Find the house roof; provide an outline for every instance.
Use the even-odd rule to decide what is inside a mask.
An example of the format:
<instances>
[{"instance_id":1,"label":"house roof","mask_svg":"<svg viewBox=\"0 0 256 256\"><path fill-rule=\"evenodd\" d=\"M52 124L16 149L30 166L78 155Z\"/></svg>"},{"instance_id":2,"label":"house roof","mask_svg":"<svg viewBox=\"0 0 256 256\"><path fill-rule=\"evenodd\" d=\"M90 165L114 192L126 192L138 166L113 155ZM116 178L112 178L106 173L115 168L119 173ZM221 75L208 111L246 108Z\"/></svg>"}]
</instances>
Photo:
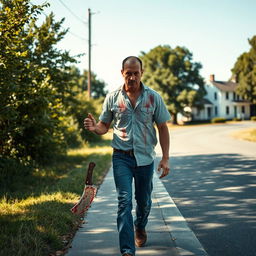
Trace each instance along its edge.
<instances>
[{"instance_id":1,"label":"house roof","mask_svg":"<svg viewBox=\"0 0 256 256\"><path fill-rule=\"evenodd\" d=\"M210 81L210 83L211 83L220 90L223 91L230 92L234 92L237 85L238 84L231 81L223 82L225 81Z\"/></svg>"},{"instance_id":2,"label":"house roof","mask_svg":"<svg viewBox=\"0 0 256 256\"><path fill-rule=\"evenodd\" d=\"M203 104L204 104L207 105L205 104L212 105L214 104L209 100L205 98L203 100Z\"/></svg>"}]
</instances>

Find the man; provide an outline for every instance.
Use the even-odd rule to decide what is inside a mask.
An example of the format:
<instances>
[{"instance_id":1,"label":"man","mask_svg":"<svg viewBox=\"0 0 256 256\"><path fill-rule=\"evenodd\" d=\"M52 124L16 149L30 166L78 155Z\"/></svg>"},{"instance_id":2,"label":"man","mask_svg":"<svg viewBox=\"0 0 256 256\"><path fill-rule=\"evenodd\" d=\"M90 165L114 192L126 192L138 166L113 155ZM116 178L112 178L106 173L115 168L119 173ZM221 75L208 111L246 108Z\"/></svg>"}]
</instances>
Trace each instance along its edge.
<instances>
[{"instance_id":1,"label":"man","mask_svg":"<svg viewBox=\"0 0 256 256\"><path fill-rule=\"evenodd\" d=\"M147 238L145 227L147 223L151 205L152 180L154 165L154 148L157 142L156 133L154 126L154 122L158 129L160 143L162 151L162 158L158 167L158 171L162 170L160 178L169 174L169 134L166 122L170 119L170 115L165 106L162 99L158 93L146 86L141 81L143 70L142 63L140 59L134 56L130 56L123 60L121 73L124 79L124 85L117 90L108 94L104 102L102 111L98 124L90 113L84 121L84 128L99 135L107 133L113 120L113 139L111 144L113 148L113 172L118 198L117 227L118 225L120 251L123 256L135 256L135 243L139 248L145 245ZM133 178L135 185L135 198L137 203L136 210L136 218L133 224L132 212L132 184ZM134 227L135 229L135 242L134 239Z\"/></svg>"}]
</instances>

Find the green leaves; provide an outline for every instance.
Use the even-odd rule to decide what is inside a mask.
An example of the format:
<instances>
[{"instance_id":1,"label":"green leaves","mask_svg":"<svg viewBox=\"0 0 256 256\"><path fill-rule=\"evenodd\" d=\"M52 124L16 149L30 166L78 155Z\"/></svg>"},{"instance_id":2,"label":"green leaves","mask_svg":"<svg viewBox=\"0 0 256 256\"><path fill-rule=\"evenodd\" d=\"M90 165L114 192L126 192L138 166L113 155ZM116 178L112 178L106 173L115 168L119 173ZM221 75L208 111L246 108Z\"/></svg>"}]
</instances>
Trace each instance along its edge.
<instances>
[{"instance_id":1,"label":"green leaves","mask_svg":"<svg viewBox=\"0 0 256 256\"><path fill-rule=\"evenodd\" d=\"M0 156L3 158L11 158L24 162L32 160L40 164L49 162L57 154L65 152L66 146L64 135L67 128L62 122L62 117L66 115L66 104L65 97L70 93L69 63L74 63L75 59L71 57L65 52L64 53L56 49L56 45L66 33L60 29L62 21L56 23L53 19L53 14L49 15L41 26L36 26L36 20L43 7L41 6L31 6L28 0L2 1L0 16L0 91Z\"/></svg>"},{"instance_id":2,"label":"green leaves","mask_svg":"<svg viewBox=\"0 0 256 256\"><path fill-rule=\"evenodd\" d=\"M232 77L236 80L238 81L238 85L236 89L236 92L245 99L250 101L254 103L256 103L256 36L251 37L248 41L251 46L250 50L247 52L245 52L238 57L236 62L232 70Z\"/></svg>"},{"instance_id":3,"label":"green leaves","mask_svg":"<svg viewBox=\"0 0 256 256\"><path fill-rule=\"evenodd\" d=\"M77 61L68 52L59 50L56 45L65 35L67 31L62 29L63 18L59 23L55 21L52 12L39 27L37 24L37 20L44 6L31 5L28 0L18 0L8 1L0 0L0 84L0 157L4 159L13 160L26 164L34 163L39 164L47 164L54 160L59 154L64 154L68 146L78 146L82 144L83 140L88 141L99 139L97 135L86 133L83 128L83 120L88 112L96 114L96 105L94 101L89 101L86 96L87 80L87 72L80 74L79 70L71 65ZM96 75L92 73L92 89L94 98L105 96L105 83L97 79Z\"/></svg>"},{"instance_id":4,"label":"green leaves","mask_svg":"<svg viewBox=\"0 0 256 256\"><path fill-rule=\"evenodd\" d=\"M192 60L192 55L187 48L178 46L174 49L167 45L163 46L158 46L149 51L148 53L142 52L141 58L144 64L143 82L158 91L164 99L174 119L173 121L176 122L176 117L177 113L184 113L184 107L189 106L191 107L195 105L199 107L202 105L201 103L205 93L203 78L200 76L199 72L202 67L200 63L194 62Z\"/></svg>"}]
</instances>

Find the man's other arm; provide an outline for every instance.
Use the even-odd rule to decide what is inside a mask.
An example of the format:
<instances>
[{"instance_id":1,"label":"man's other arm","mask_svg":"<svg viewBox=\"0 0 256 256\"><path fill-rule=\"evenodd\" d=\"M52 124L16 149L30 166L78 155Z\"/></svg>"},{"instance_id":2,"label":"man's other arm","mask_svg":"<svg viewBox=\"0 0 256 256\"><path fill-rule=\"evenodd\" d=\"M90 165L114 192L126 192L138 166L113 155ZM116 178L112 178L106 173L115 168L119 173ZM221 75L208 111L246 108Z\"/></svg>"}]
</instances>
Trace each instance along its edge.
<instances>
[{"instance_id":1,"label":"man's other arm","mask_svg":"<svg viewBox=\"0 0 256 256\"><path fill-rule=\"evenodd\" d=\"M162 174L161 172L160 178L164 177L168 174L170 170L169 165L169 149L170 143L169 132L166 121L165 123L157 124L157 125L159 136L160 145L162 150L162 158L160 162L158 167L158 171L160 171L162 168Z\"/></svg>"}]
</instances>

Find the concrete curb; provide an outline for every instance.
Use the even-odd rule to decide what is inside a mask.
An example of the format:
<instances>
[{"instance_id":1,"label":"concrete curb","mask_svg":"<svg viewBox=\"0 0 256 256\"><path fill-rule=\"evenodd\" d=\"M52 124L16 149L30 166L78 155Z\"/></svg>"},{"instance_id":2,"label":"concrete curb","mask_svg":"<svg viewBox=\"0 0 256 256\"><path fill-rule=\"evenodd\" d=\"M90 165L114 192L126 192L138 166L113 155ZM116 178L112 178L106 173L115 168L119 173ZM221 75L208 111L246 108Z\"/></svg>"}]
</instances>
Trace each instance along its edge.
<instances>
[{"instance_id":1,"label":"concrete curb","mask_svg":"<svg viewBox=\"0 0 256 256\"><path fill-rule=\"evenodd\" d=\"M153 194L157 201L159 207L161 211L163 219L170 233L171 237L175 244L178 251L179 255L184 256L190 255L199 256L208 256L207 252L206 252L201 244L193 232L188 226L187 222L181 214L174 202L165 188L163 184L159 179L155 173L153 178L154 185L154 189Z\"/></svg>"},{"instance_id":2,"label":"concrete curb","mask_svg":"<svg viewBox=\"0 0 256 256\"><path fill-rule=\"evenodd\" d=\"M144 248L137 248L136 255L142 255L181 256L185 256L189 255L200 256L208 256L202 246L189 227L173 201L159 178L154 174L153 183L154 181L154 188L152 197L153 203L148 226L148 233L149 237L148 246ZM120 255L118 245L118 234L116 228L116 219L117 201L112 171L111 167L108 173L99 189L96 197L92 206L87 213L86 221L78 231L72 242L72 246L66 255L69 256L89 256ZM132 210L134 215L135 209Z\"/></svg>"}]
</instances>

